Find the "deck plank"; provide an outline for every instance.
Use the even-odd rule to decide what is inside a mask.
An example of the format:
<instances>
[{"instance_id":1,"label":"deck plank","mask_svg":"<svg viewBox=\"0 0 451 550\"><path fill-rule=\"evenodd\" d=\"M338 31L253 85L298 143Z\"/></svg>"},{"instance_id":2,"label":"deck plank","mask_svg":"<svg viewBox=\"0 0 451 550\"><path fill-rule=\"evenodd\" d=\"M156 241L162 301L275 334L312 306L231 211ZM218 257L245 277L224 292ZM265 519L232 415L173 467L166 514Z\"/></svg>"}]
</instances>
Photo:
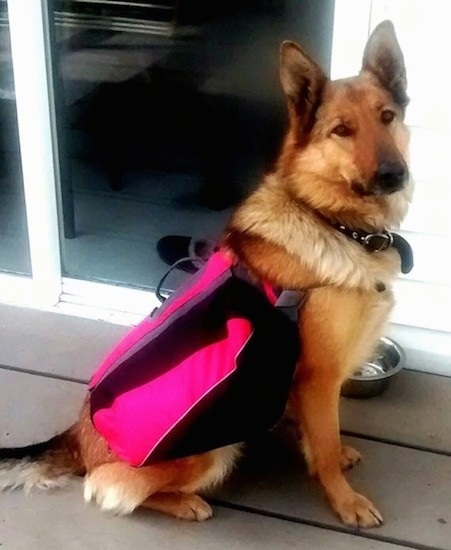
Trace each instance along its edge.
<instances>
[{"instance_id":1,"label":"deck plank","mask_svg":"<svg viewBox=\"0 0 451 550\"><path fill-rule=\"evenodd\" d=\"M219 507L215 507L215 518L204 523L191 523L173 519L150 511L138 511L127 517L115 517L101 513L96 507L83 504L80 483L71 487L52 492L35 492L29 498L19 491L3 494L0 499L0 543L3 550L34 550L38 549L55 550L122 550L126 548L144 548L166 550L181 548L185 550L222 550L226 548L239 548L249 550L282 550L295 548L301 550L324 550L329 548L335 550L401 550L406 547L375 541L370 541L349 535L314 527Z\"/></svg>"},{"instance_id":2,"label":"deck plank","mask_svg":"<svg viewBox=\"0 0 451 550\"><path fill-rule=\"evenodd\" d=\"M7 365L40 372L44 372L88 381L95 369L111 348L130 328L98 320L85 319L72 316L0 304L0 365Z\"/></svg>"},{"instance_id":3,"label":"deck plank","mask_svg":"<svg viewBox=\"0 0 451 550\"><path fill-rule=\"evenodd\" d=\"M399 373L393 380L384 394L367 399L359 399L341 398L341 423L342 429L361 435L384 439L408 445L422 447L439 451L451 453L451 385L451 378L406 370Z\"/></svg>"},{"instance_id":4,"label":"deck plank","mask_svg":"<svg viewBox=\"0 0 451 550\"><path fill-rule=\"evenodd\" d=\"M10 447L26 445L46 440L69 427L76 418L84 396L86 392L86 386L82 384L6 370L0 368L0 447Z\"/></svg>"},{"instance_id":5,"label":"deck plank","mask_svg":"<svg viewBox=\"0 0 451 550\"><path fill-rule=\"evenodd\" d=\"M403 544L421 544L431 548L451 549L451 503L449 490L451 477L451 457L351 437L344 439L364 453L364 461L347 474L355 489L373 500L384 516L385 523L381 528L361 532L380 539ZM285 441L271 437L250 448L248 457L226 485L215 493L215 498L239 506L244 506L262 512L336 528L342 527L329 508L315 481L308 478L302 461L292 446Z\"/></svg>"}]
</instances>

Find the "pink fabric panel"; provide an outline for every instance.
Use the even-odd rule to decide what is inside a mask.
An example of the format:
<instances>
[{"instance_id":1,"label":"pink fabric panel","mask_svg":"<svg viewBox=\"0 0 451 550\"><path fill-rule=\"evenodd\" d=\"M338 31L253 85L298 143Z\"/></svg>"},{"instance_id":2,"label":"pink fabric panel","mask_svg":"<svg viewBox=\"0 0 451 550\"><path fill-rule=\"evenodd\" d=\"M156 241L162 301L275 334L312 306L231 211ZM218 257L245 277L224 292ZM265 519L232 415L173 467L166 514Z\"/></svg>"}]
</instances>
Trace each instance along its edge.
<instances>
[{"instance_id":1,"label":"pink fabric panel","mask_svg":"<svg viewBox=\"0 0 451 550\"><path fill-rule=\"evenodd\" d=\"M146 318L129 332L124 337L109 354L93 376L89 384L91 390L101 379L111 366L146 335L166 320L173 312L191 299L203 289L226 271L232 264L231 260L222 252L216 252L210 259L207 264L203 275L192 287L177 300L172 303L161 316L156 319Z\"/></svg>"},{"instance_id":2,"label":"pink fabric panel","mask_svg":"<svg viewBox=\"0 0 451 550\"><path fill-rule=\"evenodd\" d=\"M237 317L227 321L227 336L222 340L214 343L196 352L181 363L155 380L121 395L113 404L111 408L98 411L93 419L95 425L109 443L112 450L122 459L135 466L141 465L159 443L173 428L199 401L236 370L236 359L253 331L249 321Z\"/></svg>"}]
</instances>

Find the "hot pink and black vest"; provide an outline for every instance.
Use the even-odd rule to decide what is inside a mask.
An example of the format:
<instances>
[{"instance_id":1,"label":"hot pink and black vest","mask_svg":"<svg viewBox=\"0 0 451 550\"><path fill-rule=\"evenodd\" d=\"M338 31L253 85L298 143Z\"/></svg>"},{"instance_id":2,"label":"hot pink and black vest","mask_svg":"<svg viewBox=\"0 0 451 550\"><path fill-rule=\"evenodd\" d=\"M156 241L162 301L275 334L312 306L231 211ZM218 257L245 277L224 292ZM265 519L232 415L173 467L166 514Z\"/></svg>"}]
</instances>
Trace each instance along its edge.
<instances>
[{"instance_id":1,"label":"hot pink and black vest","mask_svg":"<svg viewBox=\"0 0 451 550\"><path fill-rule=\"evenodd\" d=\"M90 381L91 416L95 427L106 440L110 448L122 459L134 466L143 466L159 461L192 455L237 442L245 441L272 427L283 414L299 352L297 325L276 306L277 297L270 288L252 284L242 268L234 266L225 254L217 251L203 268L190 278L187 284L171 295L155 313L130 331L112 351Z\"/></svg>"}]
</instances>

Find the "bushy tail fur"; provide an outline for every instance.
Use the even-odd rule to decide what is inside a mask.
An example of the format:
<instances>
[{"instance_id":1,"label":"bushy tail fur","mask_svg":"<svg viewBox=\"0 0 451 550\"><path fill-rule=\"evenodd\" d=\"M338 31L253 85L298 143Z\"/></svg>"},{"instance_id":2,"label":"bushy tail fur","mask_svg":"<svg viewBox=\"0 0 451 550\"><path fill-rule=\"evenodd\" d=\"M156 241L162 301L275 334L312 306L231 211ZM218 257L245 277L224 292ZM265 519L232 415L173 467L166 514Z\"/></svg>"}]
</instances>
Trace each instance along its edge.
<instances>
[{"instance_id":1,"label":"bushy tail fur","mask_svg":"<svg viewBox=\"0 0 451 550\"><path fill-rule=\"evenodd\" d=\"M48 441L20 448L12 448L0 449L0 491L11 490L22 487L27 494L33 488L43 489L59 487L67 483L71 475L80 475L84 473L84 468L80 457L79 446L71 428L63 433L54 437Z\"/></svg>"}]
</instances>

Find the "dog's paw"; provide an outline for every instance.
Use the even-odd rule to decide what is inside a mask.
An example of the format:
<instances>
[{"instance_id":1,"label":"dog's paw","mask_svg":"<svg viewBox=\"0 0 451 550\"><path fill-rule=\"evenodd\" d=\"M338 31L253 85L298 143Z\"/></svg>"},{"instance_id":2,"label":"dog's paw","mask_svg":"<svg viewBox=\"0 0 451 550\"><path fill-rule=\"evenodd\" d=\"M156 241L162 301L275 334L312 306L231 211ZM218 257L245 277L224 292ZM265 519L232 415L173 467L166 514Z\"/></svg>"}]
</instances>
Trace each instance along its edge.
<instances>
[{"instance_id":1,"label":"dog's paw","mask_svg":"<svg viewBox=\"0 0 451 550\"><path fill-rule=\"evenodd\" d=\"M366 528L382 526L383 519L380 513L374 505L368 499L361 495L352 491L346 497L339 500L331 501L332 507L344 524L349 526Z\"/></svg>"},{"instance_id":2,"label":"dog's paw","mask_svg":"<svg viewBox=\"0 0 451 550\"><path fill-rule=\"evenodd\" d=\"M176 518L191 521L204 521L212 517L213 511L209 504L196 494L179 493L157 493L149 497L141 504L143 507L167 514Z\"/></svg>"},{"instance_id":3,"label":"dog's paw","mask_svg":"<svg viewBox=\"0 0 451 550\"><path fill-rule=\"evenodd\" d=\"M178 503L174 504L173 515L179 519L182 519L190 521L204 521L212 517L213 511L209 504L196 494L187 494L185 495L180 495L180 499Z\"/></svg>"},{"instance_id":4,"label":"dog's paw","mask_svg":"<svg viewBox=\"0 0 451 550\"><path fill-rule=\"evenodd\" d=\"M361 453L352 447L346 445L342 445L341 448L340 461L340 465L342 470L346 470L350 469L362 460L362 456Z\"/></svg>"},{"instance_id":5,"label":"dog's paw","mask_svg":"<svg viewBox=\"0 0 451 550\"><path fill-rule=\"evenodd\" d=\"M85 477L84 488L84 500L87 502L95 502L103 511L121 515L131 514L135 508L140 504L127 489L123 483L117 482L109 484L105 483L101 476L96 476L96 469L93 473Z\"/></svg>"}]
</instances>

